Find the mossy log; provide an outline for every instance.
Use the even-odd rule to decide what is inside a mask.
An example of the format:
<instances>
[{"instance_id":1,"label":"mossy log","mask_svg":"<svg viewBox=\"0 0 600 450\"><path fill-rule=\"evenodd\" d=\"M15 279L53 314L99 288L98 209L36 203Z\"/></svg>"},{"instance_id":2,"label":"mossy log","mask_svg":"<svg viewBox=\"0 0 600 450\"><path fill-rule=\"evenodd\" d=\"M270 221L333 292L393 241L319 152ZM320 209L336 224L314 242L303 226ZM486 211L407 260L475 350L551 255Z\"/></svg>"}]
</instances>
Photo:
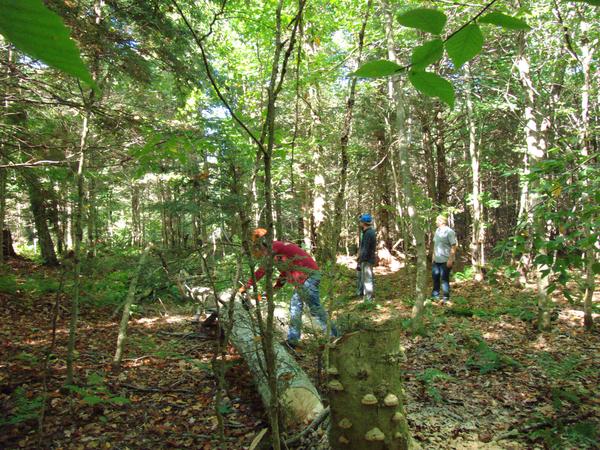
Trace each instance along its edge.
<instances>
[{"instance_id":1,"label":"mossy log","mask_svg":"<svg viewBox=\"0 0 600 450\"><path fill-rule=\"evenodd\" d=\"M404 357L400 347L400 331L396 328L363 330L347 334L330 344L329 366L327 370L331 413L331 424L329 438L331 449L376 449L407 450L413 447L404 409L404 395L399 365Z\"/></svg>"}]
</instances>

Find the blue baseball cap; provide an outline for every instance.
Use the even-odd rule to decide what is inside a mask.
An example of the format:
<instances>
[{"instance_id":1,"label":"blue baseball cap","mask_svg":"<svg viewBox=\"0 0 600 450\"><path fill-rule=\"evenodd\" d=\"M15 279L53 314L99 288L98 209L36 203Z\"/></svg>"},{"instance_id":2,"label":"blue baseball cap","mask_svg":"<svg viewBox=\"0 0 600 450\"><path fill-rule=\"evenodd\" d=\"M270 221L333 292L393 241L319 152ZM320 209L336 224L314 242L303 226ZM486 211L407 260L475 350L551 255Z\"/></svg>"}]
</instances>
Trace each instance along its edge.
<instances>
[{"instance_id":1,"label":"blue baseball cap","mask_svg":"<svg viewBox=\"0 0 600 450\"><path fill-rule=\"evenodd\" d=\"M361 215L359 219L362 223L368 224L372 223L372 217L369 213L365 213Z\"/></svg>"}]
</instances>

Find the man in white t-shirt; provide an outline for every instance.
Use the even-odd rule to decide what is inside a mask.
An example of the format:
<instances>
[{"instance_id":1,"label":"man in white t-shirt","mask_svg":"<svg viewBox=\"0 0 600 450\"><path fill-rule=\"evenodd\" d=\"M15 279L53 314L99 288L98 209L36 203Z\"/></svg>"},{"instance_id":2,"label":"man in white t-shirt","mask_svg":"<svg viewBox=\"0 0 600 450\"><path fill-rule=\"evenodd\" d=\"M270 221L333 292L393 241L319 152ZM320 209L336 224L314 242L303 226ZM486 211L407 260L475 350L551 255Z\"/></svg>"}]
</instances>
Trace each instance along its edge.
<instances>
[{"instance_id":1,"label":"man in white t-shirt","mask_svg":"<svg viewBox=\"0 0 600 450\"><path fill-rule=\"evenodd\" d=\"M453 265L455 258L457 246L457 242L455 233L451 228L447 226L447 217L440 215L436 219L437 228L433 240L434 246L432 260L432 269L433 287L432 296L434 300L438 300L440 296L440 283L441 285L443 303L448 303L450 296L450 287L449 282L451 269Z\"/></svg>"}]
</instances>

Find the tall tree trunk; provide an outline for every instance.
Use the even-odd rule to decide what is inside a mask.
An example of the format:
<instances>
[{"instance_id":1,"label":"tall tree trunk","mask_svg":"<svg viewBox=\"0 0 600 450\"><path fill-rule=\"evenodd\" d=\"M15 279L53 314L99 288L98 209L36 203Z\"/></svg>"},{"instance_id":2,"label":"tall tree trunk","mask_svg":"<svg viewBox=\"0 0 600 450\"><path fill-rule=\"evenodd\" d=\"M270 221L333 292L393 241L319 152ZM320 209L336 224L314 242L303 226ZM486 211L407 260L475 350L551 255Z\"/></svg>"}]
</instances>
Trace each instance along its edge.
<instances>
[{"instance_id":1,"label":"tall tree trunk","mask_svg":"<svg viewBox=\"0 0 600 450\"><path fill-rule=\"evenodd\" d=\"M73 366L79 310L79 304L81 289L81 273L82 263L81 246L83 239L83 220L85 175L86 153L89 137L91 112L95 99L95 91L91 90L87 99L84 95L83 101L86 106L82 124L79 148L79 158L76 175L76 197L73 221L74 227L74 281L71 308L71 315L69 329L69 337L66 362L66 385L73 384L74 373ZM104 0L97 0L94 2L95 26L99 27ZM92 79L98 79L98 73L99 55L96 51L92 65Z\"/></svg>"},{"instance_id":2,"label":"tall tree trunk","mask_svg":"<svg viewBox=\"0 0 600 450\"><path fill-rule=\"evenodd\" d=\"M265 179L264 184L265 214L267 226L266 240L268 245L267 263L265 265L265 277L267 300L267 316L265 332L263 336L264 344L264 352L269 389L271 393L269 413L272 437L272 443L274 450L281 450L280 438L279 415L280 411L279 388L277 376L277 362L274 341L274 301L272 280L273 276L273 252L272 245L274 232L273 215L272 168L272 157L275 144L276 120L276 104L277 98L282 88L288 61L295 44L296 34L303 15L305 0L298 0L298 10L288 42L287 52L283 52L285 44L282 40L282 16L283 0L280 0L277 6L276 17L275 50L272 66L270 83L267 91L268 95L268 101L263 134L266 138L266 143L261 149L263 158Z\"/></svg>"},{"instance_id":3,"label":"tall tree trunk","mask_svg":"<svg viewBox=\"0 0 600 450\"><path fill-rule=\"evenodd\" d=\"M466 73L467 77L465 87L468 126L469 132L469 152L472 178L471 201L472 230L471 241L471 258L472 266L475 270L474 277L476 281L483 281L483 268L485 264L485 257L484 253L485 245L485 230L483 220L483 206L481 202L480 156L480 152L476 138L476 129L472 98L472 79L469 62L466 66Z\"/></svg>"},{"instance_id":4,"label":"tall tree trunk","mask_svg":"<svg viewBox=\"0 0 600 450\"><path fill-rule=\"evenodd\" d=\"M379 219L377 228L382 241L387 249L391 251L393 245L390 227L390 213L392 206L387 169L389 165L388 160L390 146L386 142L384 129L378 129L375 133L377 141L377 154L378 160L376 169L377 177L377 197L381 199L378 208L377 215Z\"/></svg>"},{"instance_id":5,"label":"tall tree trunk","mask_svg":"<svg viewBox=\"0 0 600 450\"><path fill-rule=\"evenodd\" d=\"M6 214L6 187L8 175L8 168L0 168L0 266L4 260L4 230ZM3 125L8 117L10 103L9 98L10 91L9 90L8 83L4 83L1 88L0 93L1 96L2 120ZM12 50L9 44L6 55L6 69L3 75L8 79L10 76L10 65L12 61ZM0 164L5 164L6 162L4 138L0 142Z\"/></svg>"},{"instance_id":6,"label":"tall tree trunk","mask_svg":"<svg viewBox=\"0 0 600 450\"><path fill-rule=\"evenodd\" d=\"M94 178L90 178L88 182L87 203L87 230L88 252L87 250L88 257L96 257L96 252L97 230L96 224L97 220L97 214L95 198L96 184Z\"/></svg>"},{"instance_id":7,"label":"tall tree trunk","mask_svg":"<svg viewBox=\"0 0 600 450\"><path fill-rule=\"evenodd\" d=\"M446 157L445 134L445 123L441 105L439 105L435 113L436 136L435 139L437 176L437 202L438 206L443 207L447 206L448 202L448 196L449 186L446 169L447 165Z\"/></svg>"},{"instance_id":8,"label":"tall tree trunk","mask_svg":"<svg viewBox=\"0 0 600 450\"><path fill-rule=\"evenodd\" d=\"M391 87L395 104L396 121L395 125L402 182L402 189L408 214L411 224L416 247L417 260L416 265L415 302L412 312L412 327L415 332L420 331L423 326L422 318L426 294L427 278L427 259L424 226L424 222L417 208L413 187L412 173L408 148L409 144L405 102L399 81L395 79ZM392 61L397 61L393 31L393 18L390 4L386 0L385 5L386 23L385 21L388 59Z\"/></svg>"},{"instance_id":9,"label":"tall tree trunk","mask_svg":"<svg viewBox=\"0 0 600 450\"><path fill-rule=\"evenodd\" d=\"M89 126L90 112L88 111L85 115L83 120L80 144L80 153L78 166L76 176L77 194L73 220L75 232L74 233L74 252L75 256L74 271L74 288L72 296L70 325L69 328L69 338L67 352L67 371L65 384L69 385L73 384L73 365L79 309L80 286L81 282L81 246L83 235L82 225L83 213L84 179L85 152L89 131Z\"/></svg>"},{"instance_id":10,"label":"tall tree trunk","mask_svg":"<svg viewBox=\"0 0 600 450\"><path fill-rule=\"evenodd\" d=\"M433 138L429 121L429 114L420 114L421 123L422 139L425 161L424 160L428 196L434 204L436 202L437 198L434 157L433 146Z\"/></svg>"},{"instance_id":11,"label":"tall tree trunk","mask_svg":"<svg viewBox=\"0 0 600 450\"><path fill-rule=\"evenodd\" d=\"M535 99L535 90L530 75L530 63L526 53L525 37L521 35L519 41L519 54L516 61L521 84L525 92L524 119L525 123L524 130L527 148L527 156L532 166L544 159L546 147L545 141L539 132ZM538 329L547 330L551 327L550 314L550 304L547 291L549 286L549 274L550 268L547 263L548 255L546 248L542 247L538 249L534 248L536 272L538 303ZM541 198L538 190L539 180L533 180L530 184L530 189L527 203L526 216L530 231L530 240L534 236L547 243L548 232L543 213L539 207ZM541 259L544 263L538 263Z\"/></svg>"},{"instance_id":12,"label":"tall tree trunk","mask_svg":"<svg viewBox=\"0 0 600 450\"><path fill-rule=\"evenodd\" d=\"M349 82L349 92L346 104L346 109L340 139L340 174L338 180L338 190L335 197L332 214L330 214L331 222L331 230L329 234L329 245L325 244L322 248L328 248L324 260L330 262L335 260L339 246L340 236L343 217L343 210L347 181L348 166L349 162L348 152L348 148L352 127L352 121L356 96L356 89L357 77L352 77ZM361 64L365 32L372 4L372 0L368 0L358 38L358 49L357 66Z\"/></svg>"},{"instance_id":13,"label":"tall tree trunk","mask_svg":"<svg viewBox=\"0 0 600 450\"><path fill-rule=\"evenodd\" d=\"M587 169L589 157L591 156L592 148L590 134L590 106L591 76L591 65L594 53L594 48L597 48L598 39L596 39L595 44L590 43L588 34L591 28L591 24L586 22L582 22L580 28L585 33L582 44L580 48L581 53L580 62L584 78L581 94L581 152L582 156L586 162L582 169ZM584 302L584 325L587 330L593 329L593 317L592 313L593 299L593 294L595 290L595 274L593 268L596 258L597 249L594 241L596 217L594 216L589 219L588 223L584 224L584 234L586 241L590 242L584 254L584 262L585 286L583 298ZM586 178L583 183L585 188L584 190L583 203L583 208L593 208L594 201L589 191L590 180Z\"/></svg>"},{"instance_id":14,"label":"tall tree trunk","mask_svg":"<svg viewBox=\"0 0 600 450\"><path fill-rule=\"evenodd\" d=\"M131 215L132 219L131 236L132 245L138 248L141 244L141 227L140 204L140 185L134 181L131 186Z\"/></svg>"},{"instance_id":15,"label":"tall tree trunk","mask_svg":"<svg viewBox=\"0 0 600 450\"><path fill-rule=\"evenodd\" d=\"M3 168L0 168L0 266L4 261L4 233L6 210L6 195L7 173L7 169ZM0 153L0 165L4 162L4 158L2 153ZM3 150L0 147L0 152Z\"/></svg>"},{"instance_id":16,"label":"tall tree trunk","mask_svg":"<svg viewBox=\"0 0 600 450\"><path fill-rule=\"evenodd\" d=\"M121 319L115 353L113 360L112 365L115 370L120 370L121 362L125 341L127 334L127 329L131 306L134 300L138 281L148 255L152 248L152 244L149 244L144 250L140 257L137 269L130 283L128 293L123 306L123 311Z\"/></svg>"},{"instance_id":17,"label":"tall tree trunk","mask_svg":"<svg viewBox=\"0 0 600 450\"><path fill-rule=\"evenodd\" d=\"M35 174L29 171L29 169L25 169L21 174L27 186L29 195L32 213L37 233L37 237L39 242L41 254L44 264L51 266L57 266L58 262L48 224L48 219L46 215L46 206L44 200L45 196L41 186Z\"/></svg>"}]
</instances>

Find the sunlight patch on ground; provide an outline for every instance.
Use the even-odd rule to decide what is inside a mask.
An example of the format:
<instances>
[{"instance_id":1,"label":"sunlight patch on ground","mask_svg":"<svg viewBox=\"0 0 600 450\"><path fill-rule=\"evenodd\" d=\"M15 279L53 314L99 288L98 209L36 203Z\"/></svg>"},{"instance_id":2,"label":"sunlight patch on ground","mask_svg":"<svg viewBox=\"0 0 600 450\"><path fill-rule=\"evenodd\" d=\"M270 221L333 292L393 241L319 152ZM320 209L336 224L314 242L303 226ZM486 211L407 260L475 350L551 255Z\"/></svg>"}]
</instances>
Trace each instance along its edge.
<instances>
[{"instance_id":1,"label":"sunlight patch on ground","mask_svg":"<svg viewBox=\"0 0 600 450\"><path fill-rule=\"evenodd\" d=\"M374 270L375 275L382 275L391 274L397 272L406 266L405 262L392 257L387 261L385 261L385 265L380 265L375 267ZM344 266L350 270L356 270L357 261L355 256L342 255L338 255L336 259L336 263L340 265Z\"/></svg>"},{"instance_id":2,"label":"sunlight patch on ground","mask_svg":"<svg viewBox=\"0 0 600 450\"><path fill-rule=\"evenodd\" d=\"M579 310L571 309L563 309L559 314L559 320L566 323L570 326L578 327L582 327L584 318L584 312ZM592 314L593 320L596 321L600 315L600 314Z\"/></svg>"},{"instance_id":3,"label":"sunlight patch on ground","mask_svg":"<svg viewBox=\"0 0 600 450\"><path fill-rule=\"evenodd\" d=\"M483 334L483 338L484 338L487 340L498 340L502 338L500 334L497 332L487 332Z\"/></svg>"},{"instance_id":4,"label":"sunlight patch on ground","mask_svg":"<svg viewBox=\"0 0 600 450\"><path fill-rule=\"evenodd\" d=\"M533 348L534 348L540 351L546 351L550 350L550 347L546 339L543 335L540 335L533 343Z\"/></svg>"}]
</instances>

